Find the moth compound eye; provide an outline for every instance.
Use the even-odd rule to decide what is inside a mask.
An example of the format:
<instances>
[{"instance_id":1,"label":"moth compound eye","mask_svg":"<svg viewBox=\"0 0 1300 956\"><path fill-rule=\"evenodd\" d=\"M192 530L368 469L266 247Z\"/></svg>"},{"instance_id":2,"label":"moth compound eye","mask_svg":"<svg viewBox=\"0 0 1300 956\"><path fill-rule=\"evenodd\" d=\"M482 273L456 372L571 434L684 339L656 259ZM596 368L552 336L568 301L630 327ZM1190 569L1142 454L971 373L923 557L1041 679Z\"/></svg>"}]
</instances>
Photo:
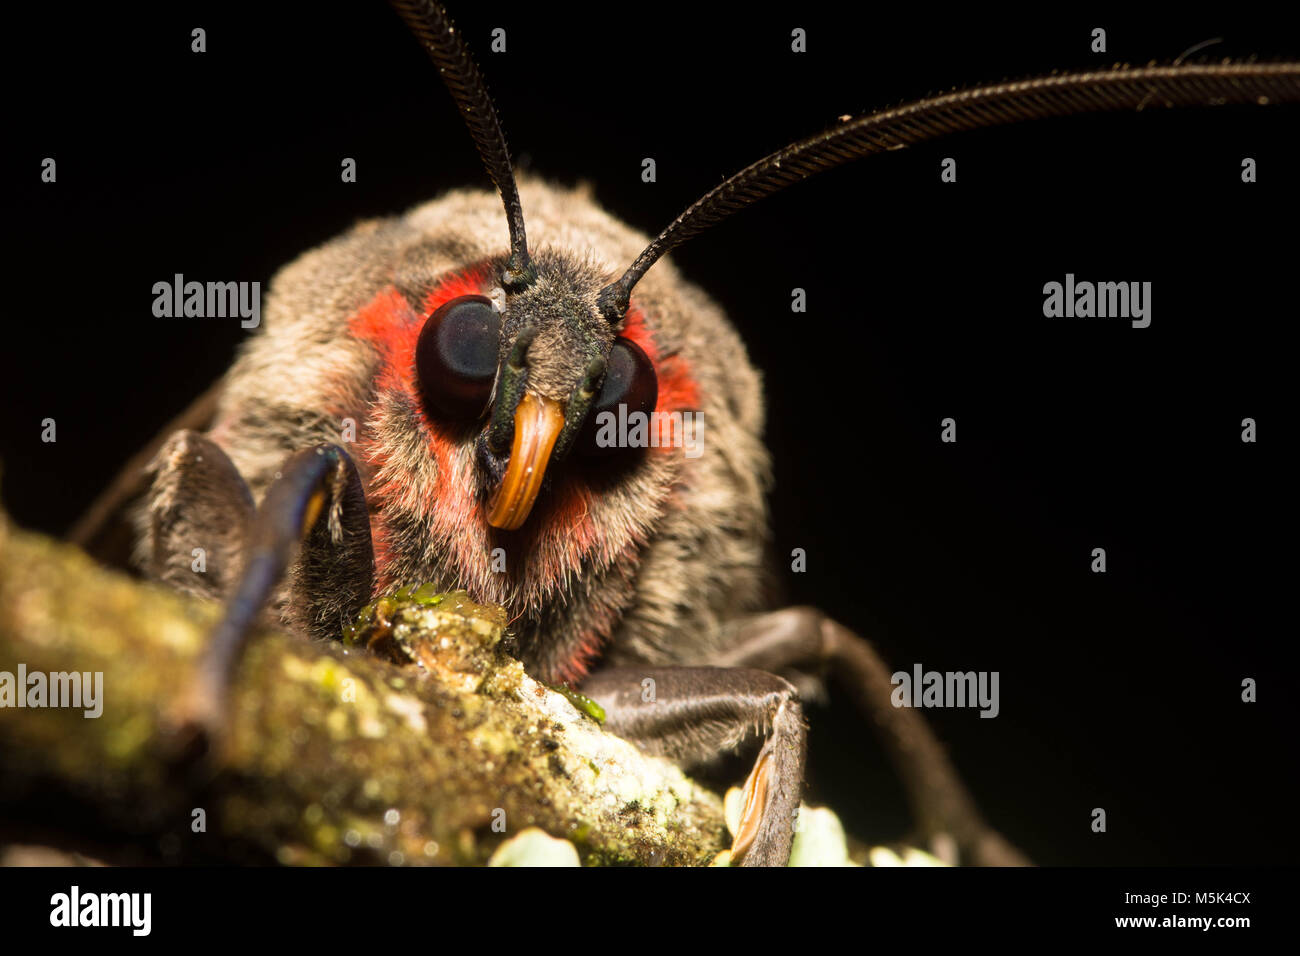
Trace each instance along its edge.
<instances>
[{"instance_id":1,"label":"moth compound eye","mask_svg":"<svg viewBox=\"0 0 1300 956\"><path fill-rule=\"evenodd\" d=\"M497 369L502 318L485 296L472 295L458 297L443 304L426 320L417 343L415 357L417 379L425 403L433 410L446 416L459 419L473 419L480 415L488 403Z\"/></svg>"},{"instance_id":2,"label":"moth compound eye","mask_svg":"<svg viewBox=\"0 0 1300 956\"><path fill-rule=\"evenodd\" d=\"M644 444L630 441L628 436L647 435L651 424L649 418L656 408L658 392L657 376L649 358L641 348L629 339L619 337L614 343L608 357L606 374L601 390L576 442L576 450L586 455L608 455L632 444ZM644 415L644 425L638 422Z\"/></svg>"}]
</instances>

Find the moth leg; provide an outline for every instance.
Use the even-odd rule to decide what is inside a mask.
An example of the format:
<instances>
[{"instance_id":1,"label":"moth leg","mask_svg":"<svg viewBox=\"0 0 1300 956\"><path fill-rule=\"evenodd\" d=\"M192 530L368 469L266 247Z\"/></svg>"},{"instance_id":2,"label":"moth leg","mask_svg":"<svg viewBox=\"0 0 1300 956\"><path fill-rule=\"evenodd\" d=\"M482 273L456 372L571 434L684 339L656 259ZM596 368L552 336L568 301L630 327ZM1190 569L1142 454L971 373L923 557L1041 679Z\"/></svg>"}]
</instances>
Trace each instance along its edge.
<instances>
[{"instance_id":1,"label":"moth leg","mask_svg":"<svg viewBox=\"0 0 1300 956\"><path fill-rule=\"evenodd\" d=\"M270 488L249 527L238 579L229 594L223 617L210 636L177 718L186 737L214 741L227 724L230 692L244 648L258 618L289 570L289 624L313 637L335 637L371 595L374 564L368 514L359 475L349 456L337 446L324 445L298 452L288 459Z\"/></svg>"},{"instance_id":2,"label":"moth leg","mask_svg":"<svg viewBox=\"0 0 1300 956\"><path fill-rule=\"evenodd\" d=\"M784 866L789 857L803 782L806 741L806 728L796 690L786 679L756 669L707 667L653 668L620 667L595 672L582 684L582 692L605 708L605 727L649 753L664 756L686 768L707 764L725 751L734 750L753 733L765 738L745 788L745 811L732 848L733 859L743 866Z\"/></svg>"},{"instance_id":3,"label":"moth leg","mask_svg":"<svg viewBox=\"0 0 1300 956\"><path fill-rule=\"evenodd\" d=\"M755 667L779 672L788 668L821 667L855 692L859 707L873 721L903 780L921 835L942 858L953 856L944 849L954 841L962 859L978 865L1029 865L1029 860L984 821L945 751L917 710L892 705L892 672L867 641L814 607L800 606L742 619L730 627L725 647L708 662L720 666Z\"/></svg>"},{"instance_id":4,"label":"moth leg","mask_svg":"<svg viewBox=\"0 0 1300 956\"><path fill-rule=\"evenodd\" d=\"M127 566L134 542L139 539L138 529L132 526L131 517L138 503L149 491L150 474L155 473L166 460L165 446L177 440L178 433L200 437L198 433L211 425L224 384L224 379L210 387L184 411L168 423L150 443L130 458L113 481L95 500L68 532L68 539L105 563Z\"/></svg>"},{"instance_id":5,"label":"moth leg","mask_svg":"<svg viewBox=\"0 0 1300 956\"><path fill-rule=\"evenodd\" d=\"M155 476L146 498L138 563L147 575L194 596L216 599L226 595L234 583L247 532L254 513L253 497L235 466L221 448L198 432L182 429L168 438L148 468Z\"/></svg>"}]
</instances>

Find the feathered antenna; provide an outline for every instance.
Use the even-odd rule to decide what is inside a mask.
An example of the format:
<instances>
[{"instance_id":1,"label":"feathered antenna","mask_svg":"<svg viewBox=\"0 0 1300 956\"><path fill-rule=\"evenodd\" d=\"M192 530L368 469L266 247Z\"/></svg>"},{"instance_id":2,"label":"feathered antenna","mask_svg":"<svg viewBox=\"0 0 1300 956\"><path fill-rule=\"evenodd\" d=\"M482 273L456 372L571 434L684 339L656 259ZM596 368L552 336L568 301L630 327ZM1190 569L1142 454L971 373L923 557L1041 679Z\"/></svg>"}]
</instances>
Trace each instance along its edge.
<instances>
[{"instance_id":1,"label":"feathered antenna","mask_svg":"<svg viewBox=\"0 0 1300 956\"><path fill-rule=\"evenodd\" d=\"M921 100L861 117L783 148L741 170L694 202L652 241L620 279L601 290L598 302L602 314L614 326L624 320L632 288L659 257L740 209L812 175L865 156L895 150L953 133L1029 120L1091 112L1164 107L1216 105L1222 103L1300 102L1300 63L1223 63L1215 64L1175 64L1062 74L973 88Z\"/></svg>"},{"instance_id":2,"label":"feathered antenna","mask_svg":"<svg viewBox=\"0 0 1300 956\"><path fill-rule=\"evenodd\" d=\"M431 0L392 0L393 5L437 65L441 78L455 101L472 137L485 168L500 193L508 218L511 252L503 278L506 287L515 290L528 287L537 277L528 252L522 207L514 177L505 136L486 86L469 50L441 5Z\"/></svg>"}]
</instances>

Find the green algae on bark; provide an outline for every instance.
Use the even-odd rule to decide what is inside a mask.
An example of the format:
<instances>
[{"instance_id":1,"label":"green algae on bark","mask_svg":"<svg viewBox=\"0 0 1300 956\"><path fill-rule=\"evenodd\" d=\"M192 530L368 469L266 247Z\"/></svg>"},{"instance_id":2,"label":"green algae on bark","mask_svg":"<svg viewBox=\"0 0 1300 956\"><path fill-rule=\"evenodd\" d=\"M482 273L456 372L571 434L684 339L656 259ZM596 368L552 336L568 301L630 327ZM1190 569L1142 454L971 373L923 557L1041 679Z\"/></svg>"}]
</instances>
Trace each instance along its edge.
<instances>
[{"instance_id":1,"label":"green algae on bark","mask_svg":"<svg viewBox=\"0 0 1300 956\"><path fill-rule=\"evenodd\" d=\"M462 592L439 595L418 587L382 600L382 614L352 630L351 643L314 643L269 629L256 634L241 665L222 759L203 774L181 772L163 757L166 722L219 609L100 568L75 548L14 529L0 517L0 672L103 672L103 714L94 720L71 708L0 708L0 807L12 822L54 804L78 809L42 826L66 824L72 838L89 829L100 847L114 841L161 860L273 860L295 864L483 864L503 841L531 827L573 841L583 864L706 864L729 843L718 797L674 767L605 732L564 696L534 681L498 647L506 628L502 608L475 604Z\"/></svg>"}]
</instances>

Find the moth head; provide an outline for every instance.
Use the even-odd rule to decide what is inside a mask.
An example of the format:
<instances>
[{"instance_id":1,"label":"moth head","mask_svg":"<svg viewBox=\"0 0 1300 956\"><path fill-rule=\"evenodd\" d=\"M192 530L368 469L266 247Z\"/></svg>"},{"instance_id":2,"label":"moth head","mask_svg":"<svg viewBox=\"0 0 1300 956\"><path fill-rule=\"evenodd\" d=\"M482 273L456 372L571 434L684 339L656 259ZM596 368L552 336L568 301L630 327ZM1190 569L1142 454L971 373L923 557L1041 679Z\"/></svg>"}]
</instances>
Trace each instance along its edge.
<instances>
[{"instance_id":1,"label":"moth head","mask_svg":"<svg viewBox=\"0 0 1300 956\"><path fill-rule=\"evenodd\" d=\"M489 270L498 282L476 293L455 295L438 304L424 321L415 350L415 376L426 415L449 428L474 428L477 460L489 483L486 522L500 530L516 530L526 522L551 470L570 457L593 458L636 453L601 440L597 425L602 413L653 413L659 396L655 366L644 348L607 321L596 304L604 277L593 265L561 253L545 253L530 262L532 274L528 283L508 283L509 261Z\"/></svg>"}]
</instances>

